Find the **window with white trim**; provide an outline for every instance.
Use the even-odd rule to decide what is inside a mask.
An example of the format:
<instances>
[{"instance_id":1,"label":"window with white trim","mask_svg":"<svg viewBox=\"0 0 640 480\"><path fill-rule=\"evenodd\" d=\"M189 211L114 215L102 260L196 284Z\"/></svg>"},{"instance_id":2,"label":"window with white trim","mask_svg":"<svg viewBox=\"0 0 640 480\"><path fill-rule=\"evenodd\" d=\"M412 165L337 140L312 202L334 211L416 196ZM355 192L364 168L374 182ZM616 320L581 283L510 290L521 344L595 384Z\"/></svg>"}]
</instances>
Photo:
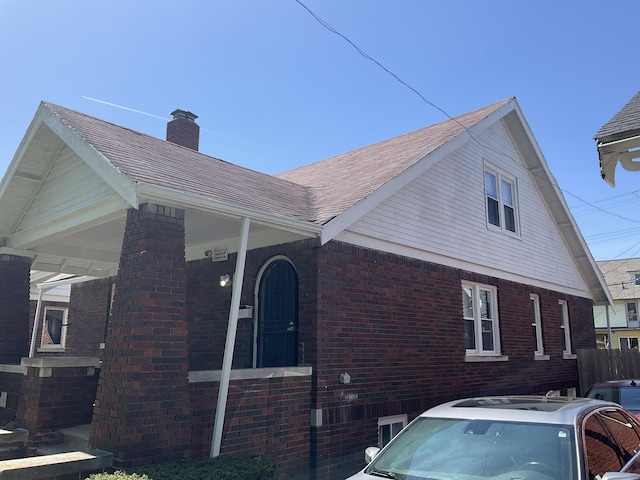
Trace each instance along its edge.
<instances>
[{"instance_id":1,"label":"window with white trim","mask_svg":"<svg viewBox=\"0 0 640 480\"><path fill-rule=\"evenodd\" d=\"M544 355L543 339L542 334L541 316L540 311L540 302L538 294L530 294L530 297L532 309L532 324L533 330L534 352L535 355Z\"/></svg>"},{"instance_id":2,"label":"window with white trim","mask_svg":"<svg viewBox=\"0 0 640 480\"><path fill-rule=\"evenodd\" d=\"M630 322L637 322L638 320L638 315L637 302L635 301L628 301L626 303L626 308L625 306L626 313L627 324L628 326Z\"/></svg>"},{"instance_id":3,"label":"window with white trim","mask_svg":"<svg viewBox=\"0 0 640 480\"><path fill-rule=\"evenodd\" d=\"M518 215L516 197L516 181L505 174L492 169L486 168L484 173L485 177L486 211L488 225L504 231L518 234Z\"/></svg>"},{"instance_id":4,"label":"window with white trim","mask_svg":"<svg viewBox=\"0 0 640 480\"><path fill-rule=\"evenodd\" d=\"M619 340L620 349L623 350L627 349L638 348L639 344L638 338L634 337L620 337Z\"/></svg>"},{"instance_id":5,"label":"window with white trim","mask_svg":"<svg viewBox=\"0 0 640 480\"><path fill-rule=\"evenodd\" d=\"M382 448L407 425L407 414L402 415L398 415L386 417L382 417L378 419L378 444L379 448Z\"/></svg>"},{"instance_id":6,"label":"window with white trim","mask_svg":"<svg viewBox=\"0 0 640 480\"><path fill-rule=\"evenodd\" d=\"M496 287L474 283L464 282L462 284L464 327L466 350L467 355L500 355L497 297L497 291Z\"/></svg>"},{"instance_id":7,"label":"window with white trim","mask_svg":"<svg viewBox=\"0 0 640 480\"><path fill-rule=\"evenodd\" d=\"M559 312L561 320L562 339L563 351L564 354L572 354L569 318L567 301L563 300L559 300Z\"/></svg>"},{"instance_id":8,"label":"window with white trim","mask_svg":"<svg viewBox=\"0 0 640 480\"><path fill-rule=\"evenodd\" d=\"M66 308L52 307L45 307L44 318L41 341L41 349L64 349L65 345L67 325L67 315L68 311Z\"/></svg>"}]
</instances>

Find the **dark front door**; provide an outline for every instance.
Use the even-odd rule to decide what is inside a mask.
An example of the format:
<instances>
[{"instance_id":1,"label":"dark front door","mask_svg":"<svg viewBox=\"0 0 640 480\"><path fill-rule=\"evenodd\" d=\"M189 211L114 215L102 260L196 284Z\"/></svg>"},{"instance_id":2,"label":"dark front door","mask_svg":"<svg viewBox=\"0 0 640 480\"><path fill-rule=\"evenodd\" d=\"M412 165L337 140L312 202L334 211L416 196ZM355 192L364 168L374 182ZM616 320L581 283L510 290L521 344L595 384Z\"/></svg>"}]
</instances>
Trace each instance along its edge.
<instances>
[{"instance_id":1,"label":"dark front door","mask_svg":"<svg viewBox=\"0 0 640 480\"><path fill-rule=\"evenodd\" d=\"M260 280L259 295L258 301L259 307L258 312L257 367L293 366L297 365L298 332L298 280L296 271L290 263L284 260L277 260L268 265Z\"/></svg>"}]
</instances>

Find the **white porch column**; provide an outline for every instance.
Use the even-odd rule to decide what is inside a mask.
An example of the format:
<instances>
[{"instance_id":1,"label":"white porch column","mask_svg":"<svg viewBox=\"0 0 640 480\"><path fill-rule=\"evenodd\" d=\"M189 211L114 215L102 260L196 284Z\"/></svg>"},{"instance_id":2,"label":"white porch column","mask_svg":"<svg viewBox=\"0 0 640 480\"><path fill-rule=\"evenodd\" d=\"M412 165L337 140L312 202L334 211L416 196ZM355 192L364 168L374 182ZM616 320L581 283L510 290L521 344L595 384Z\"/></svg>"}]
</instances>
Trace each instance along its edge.
<instances>
[{"instance_id":1,"label":"white porch column","mask_svg":"<svg viewBox=\"0 0 640 480\"><path fill-rule=\"evenodd\" d=\"M233 272L231 305L229 315L227 332L216 411L214 423L214 429L211 446L210 457L215 457L220 454L224 421L227 401L233 355L237 329L238 317L245 265L250 221L248 217L242 217L240 243L237 256L235 272Z\"/></svg>"}]
</instances>

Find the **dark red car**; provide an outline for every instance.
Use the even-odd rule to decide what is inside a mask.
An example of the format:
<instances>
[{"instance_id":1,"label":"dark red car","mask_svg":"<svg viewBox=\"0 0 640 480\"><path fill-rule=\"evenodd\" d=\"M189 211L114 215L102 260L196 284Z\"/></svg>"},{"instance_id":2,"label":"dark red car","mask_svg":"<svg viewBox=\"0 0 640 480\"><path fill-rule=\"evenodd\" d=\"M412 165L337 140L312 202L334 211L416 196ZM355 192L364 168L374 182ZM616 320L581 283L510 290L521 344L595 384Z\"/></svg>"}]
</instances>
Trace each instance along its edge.
<instances>
[{"instance_id":1,"label":"dark red car","mask_svg":"<svg viewBox=\"0 0 640 480\"><path fill-rule=\"evenodd\" d=\"M591 387L585 396L589 398L611 401L620 405L640 419L640 380L612 380L596 383Z\"/></svg>"}]
</instances>

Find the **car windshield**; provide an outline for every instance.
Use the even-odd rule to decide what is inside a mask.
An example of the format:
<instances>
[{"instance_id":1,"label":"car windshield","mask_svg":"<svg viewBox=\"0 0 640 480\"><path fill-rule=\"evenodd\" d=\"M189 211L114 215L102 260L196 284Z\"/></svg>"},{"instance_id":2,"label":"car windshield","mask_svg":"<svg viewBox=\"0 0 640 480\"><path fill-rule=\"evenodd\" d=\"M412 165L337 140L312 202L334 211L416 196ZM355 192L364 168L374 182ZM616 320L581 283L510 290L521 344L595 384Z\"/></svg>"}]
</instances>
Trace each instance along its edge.
<instances>
[{"instance_id":1,"label":"car windshield","mask_svg":"<svg viewBox=\"0 0 640 480\"><path fill-rule=\"evenodd\" d=\"M587 394L588 398L593 398L615 402L633 412L640 412L640 387L636 386L632 387L633 386L625 387L627 386L615 387L608 386L606 387L596 387L590 390Z\"/></svg>"},{"instance_id":2,"label":"car windshield","mask_svg":"<svg viewBox=\"0 0 640 480\"><path fill-rule=\"evenodd\" d=\"M377 456L365 471L371 475L400 480L467 480L480 479L509 480L514 479L557 480L571 480L577 478L575 438L572 426L513 422L460 419L445 419L420 417L395 438L388 448Z\"/></svg>"}]
</instances>

